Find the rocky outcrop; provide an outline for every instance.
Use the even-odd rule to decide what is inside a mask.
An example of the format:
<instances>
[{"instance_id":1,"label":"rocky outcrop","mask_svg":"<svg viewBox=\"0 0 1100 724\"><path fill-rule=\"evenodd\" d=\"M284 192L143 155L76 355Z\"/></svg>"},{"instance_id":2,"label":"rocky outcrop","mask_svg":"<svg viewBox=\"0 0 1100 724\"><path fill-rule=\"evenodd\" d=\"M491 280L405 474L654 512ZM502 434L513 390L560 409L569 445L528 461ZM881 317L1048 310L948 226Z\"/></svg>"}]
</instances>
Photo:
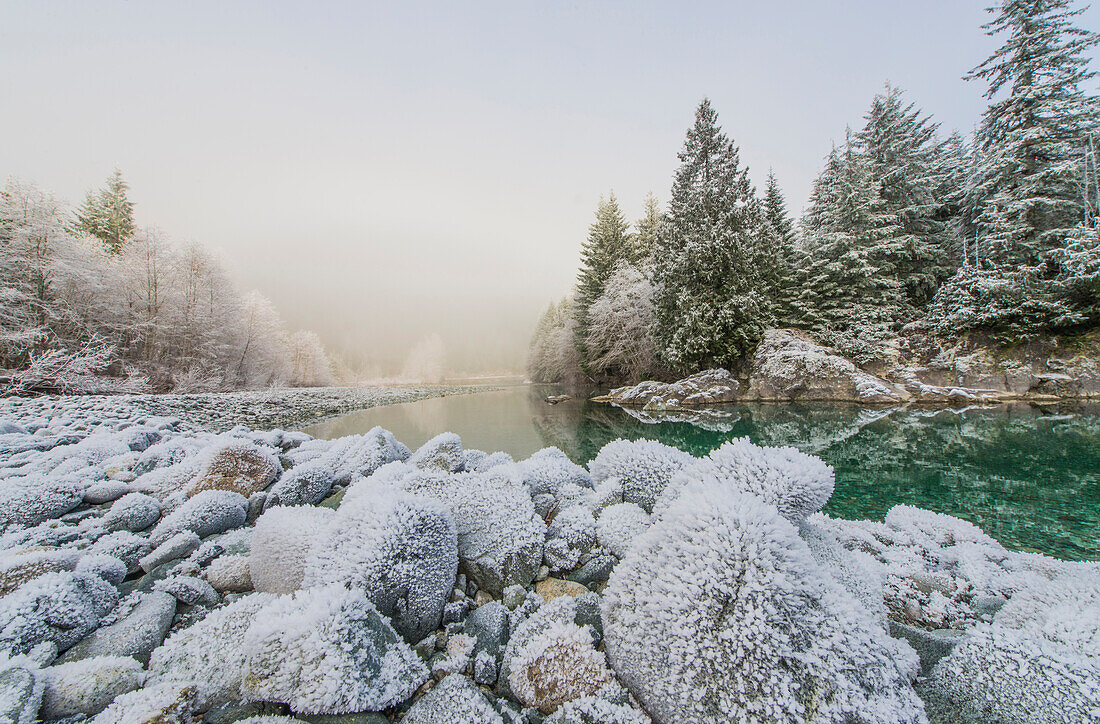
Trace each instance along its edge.
<instances>
[{"instance_id":1,"label":"rocky outcrop","mask_svg":"<svg viewBox=\"0 0 1100 724\"><path fill-rule=\"evenodd\" d=\"M606 395L593 398L597 401L610 402L621 405L641 407L647 410L662 410L686 408L734 402L738 400L742 385L729 371L722 369L710 369L672 383L646 381L633 386L616 388Z\"/></svg>"}]
</instances>

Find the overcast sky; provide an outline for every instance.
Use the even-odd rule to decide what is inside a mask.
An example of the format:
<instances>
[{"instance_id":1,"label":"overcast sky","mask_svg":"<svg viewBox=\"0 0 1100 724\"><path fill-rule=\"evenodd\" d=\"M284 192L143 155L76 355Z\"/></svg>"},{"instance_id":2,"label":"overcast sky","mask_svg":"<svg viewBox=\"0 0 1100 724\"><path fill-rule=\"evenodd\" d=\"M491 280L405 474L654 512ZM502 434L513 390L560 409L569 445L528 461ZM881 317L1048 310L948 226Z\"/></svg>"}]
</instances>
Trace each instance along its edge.
<instances>
[{"instance_id":1,"label":"overcast sky","mask_svg":"<svg viewBox=\"0 0 1100 724\"><path fill-rule=\"evenodd\" d=\"M874 94L888 79L949 129L972 130L984 106L981 85L960 80L994 45L980 30L987 0L861 0L849 2L385 2L37 2L0 2L0 175L31 180L75 204L118 164L131 186L138 222L220 250L242 283L269 296L292 326L316 328L329 344L390 367L419 338L439 332L455 367L519 367L533 323L544 306L572 286L580 246L600 195L613 188L629 215L636 216L647 191L666 202L677 154L697 102L708 95L759 185L772 166L795 212L801 208L823 157L849 124L857 127ZM1082 19L1086 28L1098 26L1095 9Z\"/></svg>"}]
</instances>

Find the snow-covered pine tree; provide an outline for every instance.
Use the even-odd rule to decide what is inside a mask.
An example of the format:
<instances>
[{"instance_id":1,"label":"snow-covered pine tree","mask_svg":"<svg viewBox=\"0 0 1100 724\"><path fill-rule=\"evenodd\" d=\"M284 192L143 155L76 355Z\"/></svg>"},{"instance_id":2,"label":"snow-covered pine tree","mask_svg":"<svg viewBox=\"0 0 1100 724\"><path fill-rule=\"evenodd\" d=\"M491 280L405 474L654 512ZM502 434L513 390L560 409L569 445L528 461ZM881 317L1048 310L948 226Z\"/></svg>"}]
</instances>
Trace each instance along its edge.
<instances>
[{"instance_id":1,"label":"snow-covered pine tree","mask_svg":"<svg viewBox=\"0 0 1100 724\"><path fill-rule=\"evenodd\" d=\"M957 130L937 146L935 163L937 179L935 197L940 201L938 220L944 223L947 231L945 250L952 275L961 265L974 263L974 247L975 230L974 219L966 213L972 206L968 201L972 176L973 160L969 144Z\"/></svg>"},{"instance_id":2,"label":"snow-covered pine tree","mask_svg":"<svg viewBox=\"0 0 1100 724\"><path fill-rule=\"evenodd\" d=\"M670 366L681 371L716 365L731 366L756 345L766 326L772 321L761 264L774 246L774 233L766 222L745 168L740 167L739 151L718 125L717 113L705 98L696 110L694 126L688 131L673 185L669 214L659 233L654 272L654 339L660 352Z\"/></svg>"},{"instance_id":3,"label":"snow-covered pine tree","mask_svg":"<svg viewBox=\"0 0 1100 724\"><path fill-rule=\"evenodd\" d=\"M800 259L795 246L796 237L793 224L786 205L786 201L773 172L769 169L763 199L763 213L766 221L774 231L776 244L770 256L770 264L765 266L770 297L776 321L783 326L797 326L798 316L795 311L800 290L799 268Z\"/></svg>"},{"instance_id":4,"label":"snow-covered pine tree","mask_svg":"<svg viewBox=\"0 0 1100 724\"><path fill-rule=\"evenodd\" d=\"M888 84L883 92L876 95L866 116L865 126L855 135L855 143L866 162L875 188L885 205L885 210L897 218L897 235L880 241L880 253L893 269L901 288L899 322L907 322L919 317L940 285L952 272L947 253L950 231L939 213L944 201L936 193L940 191L938 160L939 144L936 137L938 126L911 103L904 103L901 90Z\"/></svg>"},{"instance_id":5,"label":"snow-covered pine tree","mask_svg":"<svg viewBox=\"0 0 1100 724\"><path fill-rule=\"evenodd\" d=\"M663 218L657 198L650 192L646 197L643 204L643 215L635 224L635 233L633 237L633 254L632 263L640 267L645 267L650 263L657 243L658 230Z\"/></svg>"},{"instance_id":6,"label":"snow-covered pine tree","mask_svg":"<svg viewBox=\"0 0 1100 724\"><path fill-rule=\"evenodd\" d=\"M825 167L816 181L802 226L807 255L803 269L803 289L796 303L799 321L845 352L858 358L870 358L874 345L899 318L900 286L892 263L889 244L901 234L896 216L890 213L874 185L868 162L853 144L849 133L848 142L840 149L834 148L827 158Z\"/></svg>"},{"instance_id":7,"label":"snow-covered pine tree","mask_svg":"<svg viewBox=\"0 0 1100 724\"><path fill-rule=\"evenodd\" d=\"M613 192L607 198L601 197L597 206L596 219L590 226L587 239L582 246L581 259L573 305L573 312L575 320L575 340L583 368L589 358L585 348L588 326L588 308L600 297L618 262L631 259L634 254L633 243L628 224Z\"/></svg>"},{"instance_id":8,"label":"snow-covered pine tree","mask_svg":"<svg viewBox=\"0 0 1100 724\"><path fill-rule=\"evenodd\" d=\"M128 198L128 186L122 177L121 171L116 167L103 189L89 192L84 202L76 212L73 227L75 232L98 238L110 254L117 255L134 235L136 229L133 216L133 204Z\"/></svg>"}]
</instances>

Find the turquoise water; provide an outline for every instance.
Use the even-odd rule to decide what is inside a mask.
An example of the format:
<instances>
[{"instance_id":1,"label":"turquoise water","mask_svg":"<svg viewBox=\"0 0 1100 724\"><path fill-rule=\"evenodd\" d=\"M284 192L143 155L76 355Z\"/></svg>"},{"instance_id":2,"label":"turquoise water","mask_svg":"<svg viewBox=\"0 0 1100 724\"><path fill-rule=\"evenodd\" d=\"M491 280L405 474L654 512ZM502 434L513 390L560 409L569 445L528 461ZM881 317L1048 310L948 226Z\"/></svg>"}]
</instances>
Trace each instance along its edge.
<instances>
[{"instance_id":1,"label":"turquoise water","mask_svg":"<svg viewBox=\"0 0 1100 724\"><path fill-rule=\"evenodd\" d=\"M362 411L305 430L315 436L329 438L363 432L379 424L413 448L442 431L458 432L466 447L506 451L518 458L553 444L584 465L609 441L619 438L654 438L701 456L728 440L745 435L758 444L794 446L823 458L836 469L837 486L826 512L843 518L880 520L893 505L903 503L954 515L974 522L1011 549L1037 551L1071 560L1100 560L1100 405L1054 412L1025 404L961 410L886 409L872 410L846 406L793 404L741 405L712 409L702 414L656 418L636 411L576 400L548 406L542 399L553 391L543 387L520 386L494 392L434 399Z\"/></svg>"}]
</instances>

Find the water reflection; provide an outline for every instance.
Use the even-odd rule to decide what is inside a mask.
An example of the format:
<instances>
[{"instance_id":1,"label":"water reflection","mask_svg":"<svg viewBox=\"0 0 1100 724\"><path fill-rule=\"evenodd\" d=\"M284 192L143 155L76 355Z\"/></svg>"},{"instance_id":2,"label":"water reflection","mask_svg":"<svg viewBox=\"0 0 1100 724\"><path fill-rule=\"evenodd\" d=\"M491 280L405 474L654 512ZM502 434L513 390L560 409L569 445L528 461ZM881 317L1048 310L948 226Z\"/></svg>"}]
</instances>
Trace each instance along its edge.
<instances>
[{"instance_id":1,"label":"water reflection","mask_svg":"<svg viewBox=\"0 0 1100 724\"><path fill-rule=\"evenodd\" d=\"M1093 406L1055 414L1027 404L962 410L888 409L870 410L838 405L738 405L690 414L657 415L576 400L546 405L547 388L526 386L488 393L435 399L364 411L306 430L315 436L329 438L362 432L381 424L412 448L445 429L459 433L467 447L507 451L519 459L547 445L557 446L583 465L605 444L617 438L654 438L701 456L733 437L746 436L760 444L794 446L821 456L837 470L837 489L826 511L842 517L879 519L895 504L906 503L963 517L973 521L1011 548L1037 550L1064 558L1100 559L1100 408Z\"/></svg>"}]
</instances>

